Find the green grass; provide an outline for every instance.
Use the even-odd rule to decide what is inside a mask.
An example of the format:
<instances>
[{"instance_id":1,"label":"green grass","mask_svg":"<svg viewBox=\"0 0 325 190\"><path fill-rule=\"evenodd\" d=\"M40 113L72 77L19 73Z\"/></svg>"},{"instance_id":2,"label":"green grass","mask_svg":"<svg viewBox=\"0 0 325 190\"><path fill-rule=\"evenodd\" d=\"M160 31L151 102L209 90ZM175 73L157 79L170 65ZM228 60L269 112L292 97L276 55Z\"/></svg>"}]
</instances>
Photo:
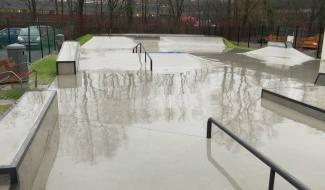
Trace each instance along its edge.
<instances>
[{"instance_id":1,"label":"green grass","mask_svg":"<svg viewBox=\"0 0 325 190\"><path fill-rule=\"evenodd\" d=\"M19 99L22 95L24 92L24 90L19 88L12 88L14 89L4 90L0 90L0 99Z\"/></svg>"},{"instance_id":2,"label":"green grass","mask_svg":"<svg viewBox=\"0 0 325 190\"><path fill-rule=\"evenodd\" d=\"M47 56L46 57L35 62L30 65L30 70L35 70L37 71L38 79L38 84L44 85L48 85L49 84L55 79L56 75L56 59L57 55L56 54L52 54ZM35 74L34 74L30 77L33 78L35 77Z\"/></svg>"},{"instance_id":3,"label":"green grass","mask_svg":"<svg viewBox=\"0 0 325 190\"><path fill-rule=\"evenodd\" d=\"M6 111L11 105L0 105L0 115Z\"/></svg>"},{"instance_id":4,"label":"green grass","mask_svg":"<svg viewBox=\"0 0 325 190\"><path fill-rule=\"evenodd\" d=\"M85 34L87 35L84 35L76 39L78 42L79 40L80 45L83 45L84 44L92 38L93 36L89 34Z\"/></svg>"},{"instance_id":5,"label":"green grass","mask_svg":"<svg viewBox=\"0 0 325 190\"><path fill-rule=\"evenodd\" d=\"M254 50L254 48L251 48L239 46L234 44L228 40L224 38L223 41L225 45L227 48L228 49L233 49L246 50L251 51L249 50Z\"/></svg>"}]
</instances>

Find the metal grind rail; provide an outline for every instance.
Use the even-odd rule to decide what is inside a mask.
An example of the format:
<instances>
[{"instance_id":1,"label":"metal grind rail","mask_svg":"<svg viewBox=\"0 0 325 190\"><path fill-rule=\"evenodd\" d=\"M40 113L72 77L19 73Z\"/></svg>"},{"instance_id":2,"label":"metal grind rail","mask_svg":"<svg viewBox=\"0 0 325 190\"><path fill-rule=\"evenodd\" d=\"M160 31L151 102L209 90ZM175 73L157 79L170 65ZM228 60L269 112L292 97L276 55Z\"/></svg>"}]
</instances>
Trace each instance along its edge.
<instances>
[{"instance_id":1,"label":"metal grind rail","mask_svg":"<svg viewBox=\"0 0 325 190\"><path fill-rule=\"evenodd\" d=\"M145 56L145 65L147 62L147 56L150 61L150 71L154 70L153 69L153 61L151 57L147 51L146 50L142 43L139 43L133 48L132 53L137 53L139 54L139 58L141 62L141 53L144 52Z\"/></svg>"},{"instance_id":2,"label":"metal grind rail","mask_svg":"<svg viewBox=\"0 0 325 190\"><path fill-rule=\"evenodd\" d=\"M268 190L273 190L274 188L275 175L276 173L286 180L288 182L297 189L302 190L310 190L310 188L308 187L286 171L276 164L271 160L257 150L255 148L248 144L240 138L225 127L212 118L209 118L207 122L207 138L211 140L212 123L224 132L242 146L250 152L265 164L271 168L270 173Z\"/></svg>"}]
</instances>

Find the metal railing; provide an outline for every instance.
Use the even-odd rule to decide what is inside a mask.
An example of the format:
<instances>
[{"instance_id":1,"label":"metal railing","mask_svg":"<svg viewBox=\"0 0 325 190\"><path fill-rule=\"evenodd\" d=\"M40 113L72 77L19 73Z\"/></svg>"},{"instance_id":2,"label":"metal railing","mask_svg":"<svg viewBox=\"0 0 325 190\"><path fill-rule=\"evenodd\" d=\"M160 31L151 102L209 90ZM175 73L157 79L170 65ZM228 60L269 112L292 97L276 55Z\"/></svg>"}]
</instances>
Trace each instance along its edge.
<instances>
[{"instance_id":1,"label":"metal railing","mask_svg":"<svg viewBox=\"0 0 325 190\"><path fill-rule=\"evenodd\" d=\"M139 43L133 48L132 53L137 53L139 54L139 58L141 62L141 56L142 52L144 52L145 58L145 65L147 62L147 56L150 60L150 71L154 70L153 69L153 61L151 57L147 51L146 50L142 43Z\"/></svg>"},{"instance_id":2,"label":"metal railing","mask_svg":"<svg viewBox=\"0 0 325 190\"><path fill-rule=\"evenodd\" d=\"M0 79L0 83L4 82L4 84L6 80L10 78L10 75L14 76L17 80L18 81L19 81L21 89L23 89L23 85L22 87L24 81L23 78L22 78L15 73L16 72L10 71L4 71L6 72L2 72L1 71L0 76L2 75L9 74L5 77ZM35 70L31 70L33 71L30 71L28 75L32 73L35 73L35 79L34 83L36 89L37 87L37 82L38 78L37 71Z\"/></svg>"},{"instance_id":3,"label":"metal railing","mask_svg":"<svg viewBox=\"0 0 325 190\"><path fill-rule=\"evenodd\" d=\"M253 147L244 141L229 130L225 127L212 118L209 118L207 124L207 139L211 139L212 124L216 125L216 126L237 142L265 164L271 168L270 173L268 190L273 190L274 188L275 175L276 173L286 180L288 182L297 189L302 190L310 190L310 188L308 187L286 171L276 164L270 159L268 158Z\"/></svg>"}]
</instances>

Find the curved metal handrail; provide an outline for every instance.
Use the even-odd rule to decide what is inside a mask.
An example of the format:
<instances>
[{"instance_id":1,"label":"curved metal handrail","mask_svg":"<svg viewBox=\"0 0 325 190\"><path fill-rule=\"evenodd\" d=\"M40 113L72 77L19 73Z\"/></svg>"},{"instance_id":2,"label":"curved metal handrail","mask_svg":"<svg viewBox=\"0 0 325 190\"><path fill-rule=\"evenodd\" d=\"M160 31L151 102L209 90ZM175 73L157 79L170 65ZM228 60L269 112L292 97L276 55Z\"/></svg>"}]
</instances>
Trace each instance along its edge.
<instances>
[{"instance_id":1,"label":"curved metal handrail","mask_svg":"<svg viewBox=\"0 0 325 190\"><path fill-rule=\"evenodd\" d=\"M14 76L19 80L21 87L22 90L22 78L19 77L15 72L11 71L6 71L1 73L0 74L0 75L8 73L8 74L12 74Z\"/></svg>"},{"instance_id":2,"label":"curved metal handrail","mask_svg":"<svg viewBox=\"0 0 325 190\"><path fill-rule=\"evenodd\" d=\"M145 63L147 63L147 56L150 60L150 71L154 70L153 69L153 61L150 55L146 50L142 43L141 42L139 43L132 49L132 53L137 53L139 54L139 58L141 62L141 57L142 49L143 49L145 56ZM139 47L139 52L138 50Z\"/></svg>"},{"instance_id":3,"label":"curved metal handrail","mask_svg":"<svg viewBox=\"0 0 325 190\"><path fill-rule=\"evenodd\" d=\"M4 71L6 72L2 72L1 71L0 76L4 74L10 74L14 76L19 82L22 90L22 87L23 79L14 72L12 71ZM29 73L35 73L35 88L37 88L37 86L38 74L36 70L33 70ZM3 80L0 80L0 82L7 80L9 78L7 78Z\"/></svg>"},{"instance_id":4,"label":"curved metal handrail","mask_svg":"<svg viewBox=\"0 0 325 190\"><path fill-rule=\"evenodd\" d=\"M209 118L207 124L207 138L209 139L211 138L212 124L216 126L224 132L242 146L250 152L265 164L270 167L271 171L270 172L269 185L268 190L273 190L274 188L275 173L279 174L279 175L296 188L300 190L310 190L310 188L308 187L286 171L279 166L270 159L268 158L253 147L240 138L225 127L212 118Z\"/></svg>"}]
</instances>

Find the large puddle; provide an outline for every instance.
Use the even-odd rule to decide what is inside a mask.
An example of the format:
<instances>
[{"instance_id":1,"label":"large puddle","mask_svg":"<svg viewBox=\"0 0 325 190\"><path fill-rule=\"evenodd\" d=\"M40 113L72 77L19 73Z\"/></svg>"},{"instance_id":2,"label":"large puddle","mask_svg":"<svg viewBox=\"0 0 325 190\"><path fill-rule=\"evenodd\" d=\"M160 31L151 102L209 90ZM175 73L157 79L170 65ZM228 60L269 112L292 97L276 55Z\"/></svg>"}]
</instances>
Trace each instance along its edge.
<instances>
[{"instance_id":1,"label":"large puddle","mask_svg":"<svg viewBox=\"0 0 325 190\"><path fill-rule=\"evenodd\" d=\"M325 123L303 115L270 102L260 100L262 86L273 87L283 86L290 87L302 87L310 84L317 69L315 63L309 70L305 70L305 66L289 67L284 70L267 66L257 60L240 55L219 52L200 55L206 59L187 54L165 54L153 54L153 58L162 62L169 61L170 67L152 72L140 69L120 69L131 64L132 48L137 41L118 38L110 41L108 37L95 37L83 47L81 69L76 77L60 77L51 87L58 90L60 118L60 139L58 153L47 184L47 189L172 189L265 189L268 183L269 169L223 133L215 128L211 142L205 139L207 118L212 116L253 146L265 154L292 174L314 189L324 189L325 185L321 180L325 174L325 153L319 149L325 144ZM159 40L142 41L150 51L160 51ZM276 188L288 190L292 187L276 176ZM188 56L201 66L186 68L190 63ZM202 39L190 39L184 44L202 41ZM305 73L306 77L299 77L301 73ZM164 47L166 51L174 49ZM131 56L122 57L115 54ZM106 62L113 67L107 67ZM92 66L99 68L91 70ZM120 40L125 44L119 45Z\"/></svg>"}]
</instances>

